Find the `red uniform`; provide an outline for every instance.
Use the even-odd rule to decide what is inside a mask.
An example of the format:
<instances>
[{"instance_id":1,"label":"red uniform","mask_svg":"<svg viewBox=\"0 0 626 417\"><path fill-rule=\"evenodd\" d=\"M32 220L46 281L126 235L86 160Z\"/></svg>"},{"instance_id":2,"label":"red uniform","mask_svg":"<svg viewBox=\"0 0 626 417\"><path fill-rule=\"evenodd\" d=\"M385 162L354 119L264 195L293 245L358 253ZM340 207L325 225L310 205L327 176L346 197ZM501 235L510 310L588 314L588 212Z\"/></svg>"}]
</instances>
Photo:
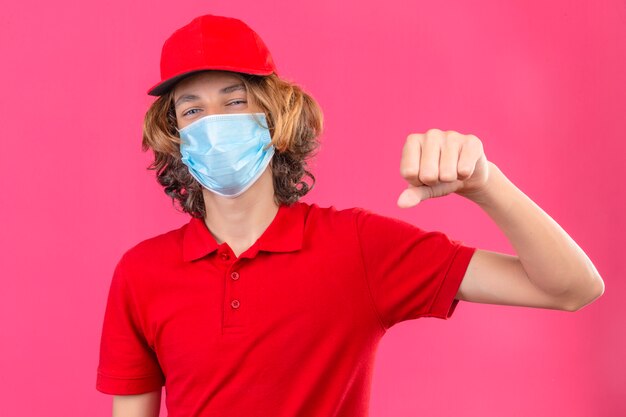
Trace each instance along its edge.
<instances>
[{"instance_id":1,"label":"red uniform","mask_svg":"<svg viewBox=\"0 0 626 417\"><path fill-rule=\"evenodd\" d=\"M277 417L336 416L356 417L367 416L372 372L377 345L388 328L401 321L425 317L449 318L456 305L455 296L475 248L450 239L442 232L427 232L405 222L356 208L341 210L298 202L291 206L281 205L274 220L255 244L236 258L227 243L217 244L202 219L193 218L182 227L144 241L127 251L114 269L104 320L96 388L103 393L120 395L145 393L165 386L168 417L267 416Z\"/></svg>"}]
</instances>

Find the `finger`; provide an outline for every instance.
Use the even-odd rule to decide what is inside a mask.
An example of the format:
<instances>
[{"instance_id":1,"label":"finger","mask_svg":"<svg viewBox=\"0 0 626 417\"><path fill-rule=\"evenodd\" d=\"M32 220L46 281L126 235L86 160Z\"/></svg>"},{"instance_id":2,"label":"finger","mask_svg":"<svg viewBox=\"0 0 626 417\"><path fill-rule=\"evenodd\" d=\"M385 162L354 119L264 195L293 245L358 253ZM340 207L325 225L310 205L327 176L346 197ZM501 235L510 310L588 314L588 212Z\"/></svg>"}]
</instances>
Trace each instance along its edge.
<instances>
[{"instance_id":1,"label":"finger","mask_svg":"<svg viewBox=\"0 0 626 417\"><path fill-rule=\"evenodd\" d=\"M439 180L439 165L443 132L437 129L431 129L426 132L422 145L422 152L420 162L419 180L424 184L429 185L435 185Z\"/></svg>"},{"instance_id":2,"label":"finger","mask_svg":"<svg viewBox=\"0 0 626 417\"><path fill-rule=\"evenodd\" d=\"M472 176L478 160L483 153L482 143L476 137L475 139L471 139L465 142L461 148L459 158L457 170L460 179L464 180Z\"/></svg>"},{"instance_id":3,"label":"finger","mask_svg":"<svg viewBox=\"0 0 626 417\"><path fill-rule=\"evenodd\" d=\"M460 146L460 142L457 140L452 140L446 139L443 144L440 158L439 171L439 181L444 182L450 182L458 179L457 166L459 158Z\"/></svg>"},{"instance_id":4,"label":"finger","mask_svg":"<svg viewBox=\"0 0 626 417\"><path fill-rule=\"evenodd\" d=\"M412 185L423 185L419 180L420 161L421 153L421 140L423 135L419 134L410 134L407 138L402 151L402 155L400 167L400 171L403 178Z\"/></svg>"}]
</instances>

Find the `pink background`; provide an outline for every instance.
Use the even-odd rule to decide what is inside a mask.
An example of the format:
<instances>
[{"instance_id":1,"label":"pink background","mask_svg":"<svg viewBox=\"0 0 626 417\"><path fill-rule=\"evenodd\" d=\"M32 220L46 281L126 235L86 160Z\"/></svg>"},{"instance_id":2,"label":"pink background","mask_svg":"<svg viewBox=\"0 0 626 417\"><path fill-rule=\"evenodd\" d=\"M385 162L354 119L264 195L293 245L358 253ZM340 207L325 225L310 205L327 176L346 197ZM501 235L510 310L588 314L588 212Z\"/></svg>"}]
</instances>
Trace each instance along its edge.
<instances>
[{"instance_id":1,"label":"pink background","mask_svg":"<svg viewBox=\"0 0 626 417\"><path fill-rule=\"evenodd\" d=\"M74 0L25 1L4 3L0 21L3 138L0 159L2 200L0 222L0 354L0 414L8 416L110 416L111 397L95 390L100 331L112 268L123 252L138 241L184 224L189 218L175 210L146 167L151 156L140 151L141 121L151 99L144 93L157 79L161 44L172 31L200 14L211 13L238 17L249 23L269 45L282 76L299 83L321 103L327 122L321 151L313 166L318 185L305 201L342 208L360 206L414 223L426 229L438 229L468 244L510 253L511 247L489 218L473 204L455 195L402 210L394 205L404 185L399 173L400 150L407 134L435 128L476 134L484 143L486 154L511 180L561 224L594 261L607 286L603 298L576 313L462 303L450 321L427 319L400 323L389 331L379 347L372 391L371 416L626 416L626 336L623 303L626 288L624 256L625 208L624 163L626 120L626 7L624 1L401 1L216 1L156 2L152 0L94 2Z\"/></svg>"}]
</instances>

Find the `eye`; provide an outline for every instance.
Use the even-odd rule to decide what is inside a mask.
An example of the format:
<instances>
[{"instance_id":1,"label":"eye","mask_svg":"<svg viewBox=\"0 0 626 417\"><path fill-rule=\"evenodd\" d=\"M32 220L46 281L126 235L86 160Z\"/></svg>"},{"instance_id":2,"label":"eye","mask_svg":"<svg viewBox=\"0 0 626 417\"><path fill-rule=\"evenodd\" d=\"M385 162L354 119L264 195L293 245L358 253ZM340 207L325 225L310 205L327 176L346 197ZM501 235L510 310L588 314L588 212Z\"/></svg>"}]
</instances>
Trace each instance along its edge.
<instances>
[{"instance_id":1,"label":"eye","mask_svg":"<svg viewBox=\"0 0 626 417\"><path fill-rule=\"evenodd\" d=\"M232 105L246 103L248 102L245 100L234 100L227 104L228 105Z\"/></svg>"},{"instance_id":2,"label":"eye","mask_svg":"<svg viewBox=\"0 0 626 417\"><path fill-rule=\"evenodd\" d=\"M183 111L183 116L187 116L190 115L195 114L196 111L200 111L201 110L197 108L193 108L188 110L184 112Z\"/></svg>"}]
</instances>

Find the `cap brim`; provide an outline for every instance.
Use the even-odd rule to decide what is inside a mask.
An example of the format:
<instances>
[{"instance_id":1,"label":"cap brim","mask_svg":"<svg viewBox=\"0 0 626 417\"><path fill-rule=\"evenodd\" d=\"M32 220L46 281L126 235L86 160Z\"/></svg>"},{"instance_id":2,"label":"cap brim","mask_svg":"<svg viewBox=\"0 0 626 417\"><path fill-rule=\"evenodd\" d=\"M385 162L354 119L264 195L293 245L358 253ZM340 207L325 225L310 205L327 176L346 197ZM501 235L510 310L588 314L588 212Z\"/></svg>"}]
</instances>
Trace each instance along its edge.
<instances>
[{"instance_id":1,"label":"cap brim","mask_svg":"<svg viewBox=\"0 0 626 417\"><path fill-rule=\"evenodd\" d=\"M261 75L265 76L276 72L270 69L246 70L227 68L220 68L212 67L208 68L199 69L179 74L164 81L158 83L148 90L147 94L154 96L161 96L165 94L175 86L178 82L187 77L196 73L211 70L216 70L236 72L257 75Z\"/></svg>"}]
</instances>

